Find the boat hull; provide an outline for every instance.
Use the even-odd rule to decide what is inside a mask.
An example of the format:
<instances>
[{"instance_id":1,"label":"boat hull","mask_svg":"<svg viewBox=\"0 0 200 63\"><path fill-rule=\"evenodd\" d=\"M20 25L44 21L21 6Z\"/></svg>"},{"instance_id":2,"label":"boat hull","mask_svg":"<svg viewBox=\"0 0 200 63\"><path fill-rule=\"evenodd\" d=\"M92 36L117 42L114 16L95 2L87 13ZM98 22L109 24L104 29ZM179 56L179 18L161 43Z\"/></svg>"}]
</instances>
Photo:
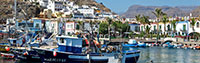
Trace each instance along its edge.
<instances>
[{"instance_id":1,"label":"boat hull","mask_svg":"<svg viewBox=\"0 0 200 63\"><path fill-rule=\"evenodd\" d=\"M89 54L83 54L79 53L81 54L74 53L60 52L56 52L56 56L54 52L54 51L47 50L35 49L33 49L37 51L39 55L42 62L55 63L89 63L89 59L90 57L90 62L93 63L109 63L110 59L109 61L109 57L115 57L113 56L109 56L97 54L90 54L90 56L87 55ZM126 57L125 59L125 63L137 63L139 57L139 53L135 54L136 53L132 54L129 54L124 57Z\"/></svg>"}]
</instances>

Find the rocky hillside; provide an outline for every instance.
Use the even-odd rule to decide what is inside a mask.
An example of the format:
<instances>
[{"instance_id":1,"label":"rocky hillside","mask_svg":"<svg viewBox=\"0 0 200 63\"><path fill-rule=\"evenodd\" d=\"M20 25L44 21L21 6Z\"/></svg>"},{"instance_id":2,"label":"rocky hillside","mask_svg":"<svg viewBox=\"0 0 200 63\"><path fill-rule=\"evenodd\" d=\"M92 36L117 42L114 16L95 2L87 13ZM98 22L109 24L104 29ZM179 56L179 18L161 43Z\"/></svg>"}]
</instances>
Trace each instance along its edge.
<instances>
[{"instance_id":1,"label":"rocky hillside","mask_svg":"<svg viewBox=\"0 0 200 63\"><path fill-rule=\"evenodd\" d=\"M34 17L37 17L41 10L42 10L44 9L37 5L32 5L31 3L27 3L19 1L16 3L18 4L17 7L17 19L22 19ZM0 5L1 3L0 9L1 13L0 11L0 17L1 15L0 19L0 23L5 23L7 18L13 18L14 14L14 1L12 0L0 0ZM22 11L22 8L26 14L27 12L27 15L25 16Z\"/></svg>"},{"instance_id":2,"label":"rocky hillside","mask_svg":"<svg viewBox=\"0 0 200 63\"><path fill-rule=\"evenodd\" d=\"M121 14L122 17L134 17L139 14L143 15L150 16L150 18L155 18L155 17L152 12L157 8L161 8L163 11L164 12L168 14L168 16L173 16L171 17L180 16L188 16L190 12L191 13L192 12L193 13L197 13L192 16L195 16L200 15L200 13L197 12L200 11L200 10L196 9L197 8L199 7L197 6L179 6L175 7L163 6L144 6L138 5L134 5L130 7L129 8L125 13Z\"/></svg>"},{"instance_id":3,"label":"rocky hillside","mask_svg":"<svg viewBox=\"0 0 200 63\"><path fill-rule=\"evenodd\" d=\"M20 19L35 17L37 17L40 12L41 11L45 8L40 7L38 4L33 5L33 3L26 3L21 1L23 0L16 0L18 1L17 4L18 4L17 7L18 9L17 10L18 14L17 12L17 18ZM13 18L14 14L14 0L0 0L0 5L1 3L0 8L0 12L1 10L0 14L1 18L0 16L0 22L1 24L6 22L6 19L9 18ZM70 0L68 1L72 1L79 5L84 5L95 6L107 12L111 12L111 10L107 8L102 4L95 2L97 1L91 0ZM22 8L27 14L27 16L24 16L22 12Z\"/></svg>"},{"instance_id":4,"label":"rocky hillside","mask_svg":"<svg viewBox=\"0 0 200 63\"><path fill-rule=\"evenodd\" d=\"M111 10L103 5L103 4L95 2L97 1L92 0L70 0L68 1L72 1L76 3L74 4L83 5L95 6L107 12L111 12Z\"/></svg>"},{"instance_id":5,"label":"rocky hillside","mask_svg":"<svg viewBox=\"0 0 200 63\"><path fill-rule=\"evenodd\" d=\"M194 16L200 16L200 7L199 7L195 9L191 12L193 15Z\"/></svg>"}]
</instances>

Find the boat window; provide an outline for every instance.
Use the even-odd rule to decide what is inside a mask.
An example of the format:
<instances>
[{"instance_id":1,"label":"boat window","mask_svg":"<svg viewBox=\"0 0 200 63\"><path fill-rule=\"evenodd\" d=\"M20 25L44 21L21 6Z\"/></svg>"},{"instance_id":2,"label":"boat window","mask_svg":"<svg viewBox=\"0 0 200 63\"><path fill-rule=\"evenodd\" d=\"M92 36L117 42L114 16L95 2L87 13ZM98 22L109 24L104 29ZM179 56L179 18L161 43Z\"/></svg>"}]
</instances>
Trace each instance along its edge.
<instances>
[{"instance_id":1,"label":"boat window","mask_svg":"<svg viewBox=\"0 0 200 63\"><path fill-rule=\"evenodd\" d=\"M39 28L39 23L37 23L36 26L36 28Z\"/></svg>"},{"instance_id":2,"label":"boat window","mask_svg":"<svg viewBox=\"0 0 200 63\"><path fill-rule=\"evenodd\" d=\"M196 26L199 27L199 22L197 22Z\"/></svg>"},{"instance_id":3,"label":"boat window","mask_svg":"<svg viewBox=\"0 0 200 63\"><path fill-rule=\"evenodd\" d=\"M183 27L183 31L186 31L186 25L184 23Z\"/></svg>"},{"instance_id":4,"label":"boat window","mask_svg":"<svg viewBox=\"0 0 200 63\"><path fill-rule=\"evenodd\" d=\"M64 38L59 39L61 40L61 43L64 43Z\"/></svg>"}]
</instances>

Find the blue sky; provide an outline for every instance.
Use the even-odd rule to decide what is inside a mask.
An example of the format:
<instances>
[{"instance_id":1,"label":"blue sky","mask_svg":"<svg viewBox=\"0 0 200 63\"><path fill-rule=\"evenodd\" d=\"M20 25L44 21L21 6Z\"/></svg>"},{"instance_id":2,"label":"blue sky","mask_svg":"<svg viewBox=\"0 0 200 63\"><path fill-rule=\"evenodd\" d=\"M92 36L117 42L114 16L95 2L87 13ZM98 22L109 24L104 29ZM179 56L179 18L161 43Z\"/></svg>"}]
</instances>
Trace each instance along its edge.
<instances>
[{"instance_id":1,"label":"blue sky","mask_svg":"<svg viewBox=\"0 0 200 63\"><path fill-rule=\"evenodd\" d=\"M129 7L132 5L138 5L153 6L200 6L200 0L95 0L98 2L102 2L105 6L109 8L113 11L117 13L121 12L125 12L128 8Z\"/></svg>"}]
</instances>

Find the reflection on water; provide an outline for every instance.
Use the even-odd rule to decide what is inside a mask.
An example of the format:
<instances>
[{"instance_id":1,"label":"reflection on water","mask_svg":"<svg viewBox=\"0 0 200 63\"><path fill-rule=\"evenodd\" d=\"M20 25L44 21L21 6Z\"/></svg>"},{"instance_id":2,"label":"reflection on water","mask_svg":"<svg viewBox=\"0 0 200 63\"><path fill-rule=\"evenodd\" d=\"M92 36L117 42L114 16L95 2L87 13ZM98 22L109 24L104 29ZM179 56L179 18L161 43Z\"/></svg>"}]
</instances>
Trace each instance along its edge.
<instances>
[{"instance_id":1,"label":"reflection on water","mask_svg":"<svg viewBox=\"0 0 200 63\"><path fill-rule=\"evenodd\" d=\"M153 61L153 63L200 63L200 50L182 49L173 49L169 48L157 47L148 47L144 48L124 48L127 49L131 50L135 49L133 50L137 49L141 50L140 57L138 63L150 63L150 61ZM23 61L18 61L16 62L15 60L5 59L0 58L0 63L27 63ZM27 62L30 63L32 62Z\"/></svg>"},{"instance_id":2,"label":"reflection on water","mask_svg":"<svg viewBox=\"0 0 200 63\"><path fill-rule=\"evenodd\" d=\"M13 59L9 59L1 58L0 56L0 63L14 63L16 61Z\"/></svg>"},{"instance_id":3,"label":"reflection on water","mask_svg":"<svg viewBox=\"0 0 200 63\"><path fill-rule=\"evenodd\" d=\"M140 58L139 59L138 63L150 63L150 61L153 61L153 63L200 63L200 50L182 49L174 49L170 48L156 47L149 47L145 48L128 48L131 49L137 49L141 50Z\"/></svg>"}]
</instances>

